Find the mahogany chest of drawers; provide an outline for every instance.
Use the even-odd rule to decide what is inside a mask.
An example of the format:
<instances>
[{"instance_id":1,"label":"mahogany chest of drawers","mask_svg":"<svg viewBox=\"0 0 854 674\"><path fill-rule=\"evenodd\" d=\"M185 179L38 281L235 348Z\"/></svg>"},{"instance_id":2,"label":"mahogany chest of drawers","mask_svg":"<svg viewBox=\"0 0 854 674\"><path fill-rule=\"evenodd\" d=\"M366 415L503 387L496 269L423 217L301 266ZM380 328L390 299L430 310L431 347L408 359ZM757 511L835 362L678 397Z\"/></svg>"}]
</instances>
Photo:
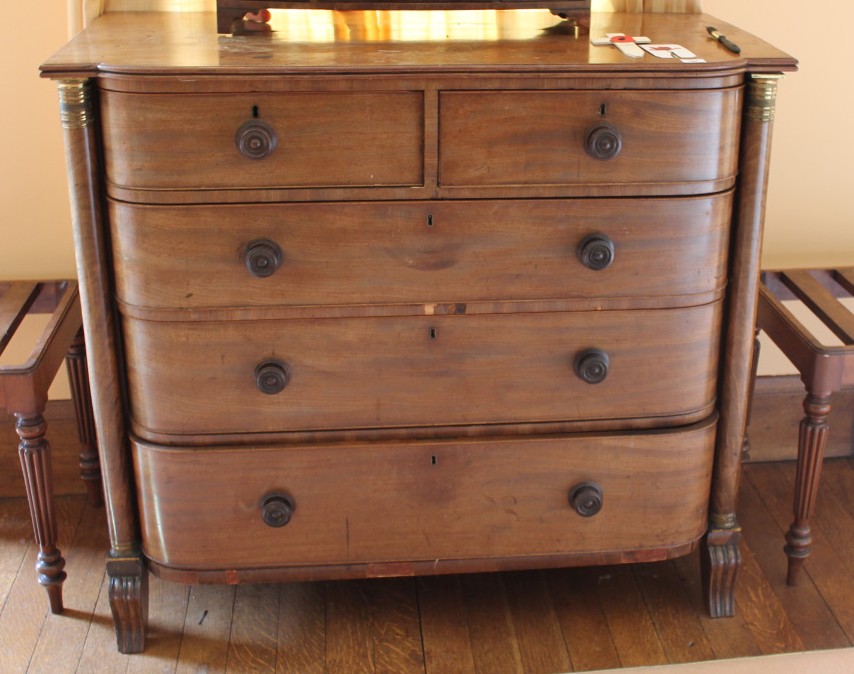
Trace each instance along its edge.
<instances>
[{"instance_id":1,"label":"mahogany chest of drawers","mask_svg":"<svg viewBox=\"0 0 854 674\"><path fill-rule=\"evenodd\" d=\"M763 209L776 81L795 60L749 35L725 26L744 51L738 58L704 35L709 16L593 15L591 32L647 33L656 41L684 44L705 61L635 59L550 28L560 21L546 11L446 13L440 39L426 32L419 13L290 13L286 27L263 39L216 36L213 15L105 15L43 66L44 75L59 80L90 366L111 531L110 590L120 650L137 651L144 645L146 572L182 582L235 582L439 573L668 559L702 546L711 614L731 615L739 533L735 504L751 361Z\"/></svg>"}]
</instances>

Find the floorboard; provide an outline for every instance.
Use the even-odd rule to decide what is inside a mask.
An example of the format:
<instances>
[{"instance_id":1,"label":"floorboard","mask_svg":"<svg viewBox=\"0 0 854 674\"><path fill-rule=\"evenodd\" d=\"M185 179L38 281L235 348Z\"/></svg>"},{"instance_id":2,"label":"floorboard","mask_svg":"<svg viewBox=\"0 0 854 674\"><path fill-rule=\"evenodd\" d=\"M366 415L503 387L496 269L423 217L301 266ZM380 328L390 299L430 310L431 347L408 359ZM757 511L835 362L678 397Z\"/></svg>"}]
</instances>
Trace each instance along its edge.
<instances>
[{"instance_id":1,"label":"floorboard","mask_svg":"<svg viewBox=\"0 0 854 674\"><path fill-rule=\"evenodd\" d=\"M597 587L600 601L614 642L619 660L622 667L663 664L668 662L663 646L630 566L600 568Z\"/></svg>"},{"instance_id":2,"label":"floorboard","mask_svg":"<svg viewBox=\"0 0 854 674\"><path fill-rule=\"evenodd\" d=\"M502 576L498 574L474 574L461 576L470 638L475 665L475 671L479 674L524 674L521 654L507 600Z\"/></svg>"},{"instance_id":3,"label":"floorboard","mask_svg":"<svg viewBox=\"0 0 854 674\"><path fill-rule=\"evenodd\" d=\"M240 585L236 589L232 622L229 640L229 647L226 671L231 674L251 674L275 671L277 659L279 600L278 587L269 585Z\"/></svg>"},{"instance_id":4,"label":"floorboard","mask_svg":"<svg viewBox=\"0 0 854 674\"><path fill-rule=\"evenodd\" d=\"M632 569L668 662L672 663L691 662L714 659L714 651L703 629L697 612L680 581L677 570L672 562L655 564L639 564Z\"/></svg>"},{"instance_id":5,"label":"floorboard","mask_svg":"<svg viewBox=\"0 0 854 674\"><path fill-rule=\"evenodd\" d=\"M83 507L75 537L67 551L63 551L66 561L66 571L71 582L65 581L63 588L64 613L60 615L46 614L46 619L39 636L30 666L31 671L56 673L76 671L95 611L104 576L104 551L109 546L104 510Z\"/></svg>"},{"instance_id":6,"label":"floorboard","mask_svg":"<svg viewBox=\"0 0 854 674\"><path fill-rule=\"evenodd\" d=\"M35 567L39 547L33 543L28 546L18 573L12 584L0 617L0 644L5 645L0 651L0 673L26 671L30 665L49 613L46 592L38 582ZM85 506L85 499L81 497L62 497L55 499L55 507L57 534L57 545L64 555L69 555L71 542L74 538ZM7 644L14 644L14 648L6 648Z\"/></svg>"},{"instance_id":7,"label":"floorboard","mask_svg":"<svg viewBox=\"0 0 854 674\"><path fill-rule=\"evenodd\" d=\"M552 570L544 572L555 609L557 618L569 655L573 671L586 671L620 667L620 662L605 614L600 603L597 588L601 570L594 568Z\"/></svg>"},{"instance_id":8,"label":"floorboard","mask_svg":"<svg viewBox=\"0 0 854 674\"><path fill-rule=\"evenodd\" d=\"M475 674L474 658L461 582L459 576L447 575L418 578L417 582L425 665L426 671L431 673L450 672L461 674Z\"/></svg>"},{"instance_id":9,"label":"floorboard","mask_svg":"<svg viewBox=\"0 0 854 674\"><path fill-rule=\"evenodd\" d=\"M538 571L505 574L504 582L510 613L519 647L519 652L525 674L545 674L570 671L571 665L565 642L554 608L550 592L544 583L543 574Z\"/></svg>"},{"instance_id":10,"label":"floorboard","mask_svg":"<svg viewBox=\"0 0 854 674\"><path fill-rule=\"evenodd\" d=\"M696 554L674 560L673 565L710 646L716 659L751 657L761 655L761 650L748 625L743 612L737 604L735 615L725 619L712 619L707 613L704 602L698 556Z\"/></svg>"},{"instance_id":11,"label":"floorboard","mask_svg":"<svg viewBox=\"0 0 854 674\"><path fill-rule=\"evenodd\" d=\"M746 472L747 477L741 490L741 522L751 551L781 606L807 649L818 650L850 646L849 641L809 574L803 573L799 584L793 587L786 585L787 558L783 552L784 532L765 505L751 478L756 472L752 466Z\"/></svg>"},{"instance_id":12,"label":"floorboard","mask_svg":"<svg viewBox=\"0 0 854 674\"><path fill-rule=\"evenodd\" d=\"M224 674L227 665L229 644L235 598L235 586L225 586L201 585L190 588L189 597L178 658L176 674L194 674L198 672L209 674Z\"/></svg>"},{"instance_id":13,"label":"floorboard","mask_svg":"<svg viewBox=\"0 0 854 674\"><path fill-rule=\"evenodd\" d=\"M308 674L545 674L847 647L854 643L854 459L827 460L813 524L814 548L796 588L785 585L784 532L790 522L794 471L792 462L746 465L740 505L743 565L737 587L737 615L730 619L710 620L703 607L698 553L664 563L490 574L264 585L188 587L151 578L149 639L146 654L129 656L117 653L104 571L107 540L103 509L92 509L81 494L57 498L60 545L66 559L65 616L49 615L46 593L37 581L29 513L23 498L0 498L0 673L7 674L190 672Z\"/></svg>"},{"instance_id":14,"label":"floorboard","mask_svg":"<svg viewBox=\"0 0 854 674\"><path fill-rule=\"evenodd\" d=\"M92 621L83 646L77 671L81 674L121 674L126 673L131 656L119 653L116 646L116 638L112 626L112 621L109 604L108 589L108 581L104 572ZM107 550L103 549L103 554L106 555ZM31 674L40 674L35 671Z\"/></svg>"},{"instance_id":15,"label":"floorboard","mask_svg":"<svg viewBox=\"0 0 854 674\"><path fill-rule=\"evenodd\" d=\"M280 592L277 674L323 674L325 670L326 644L326 583L294 583L282 585Z\"/></svg>"}]
</instances>

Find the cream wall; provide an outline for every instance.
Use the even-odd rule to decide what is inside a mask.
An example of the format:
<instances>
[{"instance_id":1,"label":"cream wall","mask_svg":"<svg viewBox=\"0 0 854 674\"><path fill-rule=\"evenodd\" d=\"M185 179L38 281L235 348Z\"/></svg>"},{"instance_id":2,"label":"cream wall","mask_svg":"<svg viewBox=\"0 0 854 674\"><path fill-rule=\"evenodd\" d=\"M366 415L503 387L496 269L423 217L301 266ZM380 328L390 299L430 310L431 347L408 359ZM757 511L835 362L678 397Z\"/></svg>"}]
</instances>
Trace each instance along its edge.
<instances>
[{"instance_id":1,"label":"cream wall","mask_svg":"<svg viewBox=\"0 0 854 674\"><path fill-rule=\"evenodd\" d=\"M846 160L854 151L854 127L842 119L849 116L854 98L843 69L848 60L845 41L827 39L833 26L849 26L854 20L854 3L830 3L826 13L804 12L802 4L789 0L703 0L704 11L763 37L799 59L800 69L782 80L779 86L763 250L763 268L773 268L854 265L854 201L849 197L854 171ZM796 370L770 341L763 338L759 374L795 374ZM811 326L822 338L833 337L812 322ZM798 312L803 321L811 317Z\"/></svg>"},{"instance_id":2,"label":"cream wall","mask_svg":"<svg viewBox=\"0 0 854 674\"><path fill-rule=\"evenodd\" d=\"M65 2L53 0L46 6L37 7L23 3L8 3L5 17L6 33L0 43L0 58L6 65L6 93L0 106L0 145L2 152L0 172L0 278L52 278L73 276L75 272L61 131L55 85L39 79L38 66L68 35Z\"/></svg>"},{"instance_id":3,"label":"cream wall","mask_svg":"<svg viewBox=\"0 0 854 674\"><path fill-rule=\"evenodd\" d=\"M763 37L799 59L800 71L786 77L779 85L778 113L774 131L774 151L768 199L763 265L767 268L843 265L854 265L854 200L848 190L854 191L854 170L848 161L854 154L854 126L849 122L854 99L847 70L849 41L831 39L833 29L843 31L854 22L854 2L829 2L826 12L805 11L803 3L792 0L704 0L704 10Z\"/></svg>"},{"instance_id":4,"label":"cream wall","mask_svg":"<svg viewBox=\"0 0 854 674\"><path fill-rule=\"evenodd\" d=\"M841 65L847 62L846 41L828 39L831 28L854 25L854 3L832 3L825 13L803 11L803 3L792 0L703 0L704 10L764 37L801 60L801 71L786 77L780 85L763 264L772 267L854 264L854 201L850 197L852 169L848 162L854 154L854 127L843 120L854 106ZM6 17L7 33L0 46L7 73L7 92L0 110L3 158L0 168L0 278L56 278L75 274L62 144L54 84L38 78L38 64L63 42L78 18L68 17L65 2L55 0L35 13L31 6L10 2ZM764 354L762 372L788 372L786 365Z\"/></svg>"}]
</instances>

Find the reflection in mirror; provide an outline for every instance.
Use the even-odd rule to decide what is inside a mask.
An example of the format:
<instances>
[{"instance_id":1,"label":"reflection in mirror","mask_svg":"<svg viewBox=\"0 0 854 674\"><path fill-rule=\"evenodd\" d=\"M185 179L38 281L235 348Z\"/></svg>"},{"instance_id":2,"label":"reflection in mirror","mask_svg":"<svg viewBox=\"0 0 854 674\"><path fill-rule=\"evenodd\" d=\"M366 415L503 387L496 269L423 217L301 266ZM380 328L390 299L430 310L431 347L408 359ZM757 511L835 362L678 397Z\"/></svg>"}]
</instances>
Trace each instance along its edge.
<instances>
[{"instance_id":1,"label":"reflection in mirror","mask_svg":"<svg viewBox=\"0 0 854 674\"><path fill-rule=\"evenodd\" d=\"M238 33L269 32L274 29L273 16L268 10L299 9L304 8L334 10L340 12L390 10L397 14L397 10L425 10L456 11L494 9L506 10L538 8L548 8L555 14L575 25L587 25L589 21L591 0L387 0L383 2L372 2L365 0L268 0L217 0L217 30L221 33ZM423 20L415 19L414 24Z\"/></svg>"}]
</instances>

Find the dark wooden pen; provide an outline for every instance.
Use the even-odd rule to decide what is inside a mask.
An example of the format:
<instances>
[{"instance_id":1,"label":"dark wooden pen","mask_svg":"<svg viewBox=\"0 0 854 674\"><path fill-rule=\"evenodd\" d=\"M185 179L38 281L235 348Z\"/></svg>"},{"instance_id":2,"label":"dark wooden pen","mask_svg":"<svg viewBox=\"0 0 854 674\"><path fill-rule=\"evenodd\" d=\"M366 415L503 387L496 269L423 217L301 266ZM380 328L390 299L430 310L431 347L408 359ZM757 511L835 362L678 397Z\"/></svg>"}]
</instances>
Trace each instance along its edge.
<instances>
[{"instance_id":1,"label":"dark wooden pen","mask_svg":"<svg viewBox=\"0 0 854 674\"><path fill-rule=\"evenodd\" d=\"M739 54L741 50L739 46L717 31L717 29L711 26L707 26L707 31L709 35L722 44L733 53Z\"/></svg>"}]
</instances>

